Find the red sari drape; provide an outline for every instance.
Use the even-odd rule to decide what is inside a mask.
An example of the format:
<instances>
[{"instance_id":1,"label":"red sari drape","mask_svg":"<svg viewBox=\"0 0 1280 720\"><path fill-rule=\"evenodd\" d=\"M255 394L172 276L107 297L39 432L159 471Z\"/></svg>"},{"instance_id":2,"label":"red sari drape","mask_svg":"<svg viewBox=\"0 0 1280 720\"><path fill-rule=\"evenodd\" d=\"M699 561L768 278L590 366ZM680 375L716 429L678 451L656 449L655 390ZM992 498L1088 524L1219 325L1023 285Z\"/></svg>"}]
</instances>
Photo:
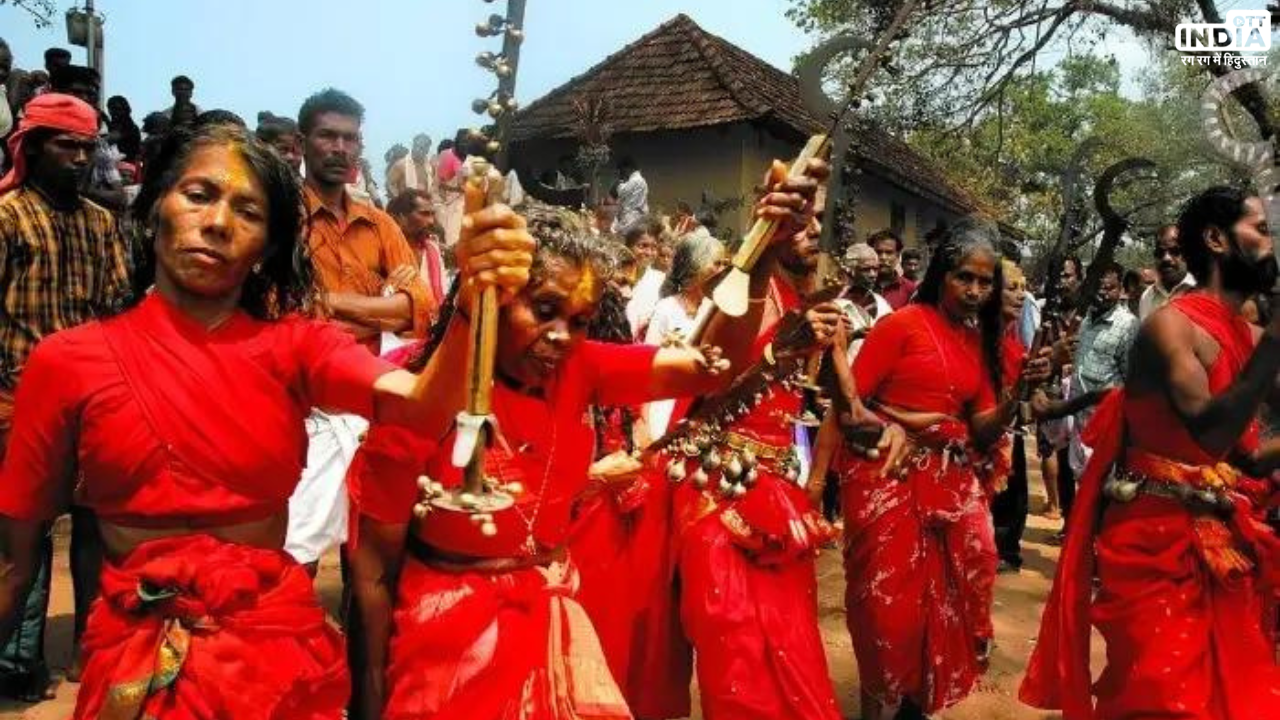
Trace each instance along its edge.
<instances>
[{"instance_id":1,"label":"red sari drape","mask_svg":"<svg viewBox=\"0 0 1280 720\"><path fill-rule=\"evenodd\" d=\"M676 489L675 509L681 591L680 608L684 629L696 652L696 669L703 716L709 720L835 720L840 717L818 625L814 558L831 531L811 506L804 492L776 469L761 464L756 484L742 498L727 499L713 487L700 491L687 480ZM785 449L793 445L793 422L801 408L800 392L775 386L749 414L732 424L730 431L766 446ZM798 303L793 294L774 294L784 300L783 312ZM771 326L756 343L761 351L773 332ZM662 457L657 467L664 467L668 458Z\"/></svg>"},{"instance_id":2,"label":"red sari drape","mask_svg":"<svg viewBox=\"0 0 1280 720\"><path fill-rule=\"evenodd\" d=\"M662 474L643 467L633 481L589 487L577 502L569 538L570 553L582 578L577 598L592 621L611 670L635 716L643 720L662 720L689 715L692 652L679 624L670 533L671 487ZM603 446L596 451L599 457L629 448L618 408L611 408L604 418ZM633 408L633 417L639 417L639 408Z\"/></svg>"},{"instance_id":3,"label":"red sari drape","mask_svg":"<svg viewBox=\"0 0 1280 720\"><path fill-rule=\"evenodd\" d=\"M334 326L295 317L266 323L239 312L215 329L204 329L154 293L136 308L106 321L90 323L46 338L34 351L18 390L14 426L0 484L0 514L22 519L50 519L64 508L74 484L77 502L94 510L104 520L124 526L212 527L268 517L285 511L305 458L304 418L312 405L371 414L374 380L389 368ZM103 568L102 596L95 604L85 633L85 668L75 718L144 717L168 720L239 718L340 718L349 690L340 637L328 627L306 574L280 551L248 548L197 534L147 543Z\"/></svg>"},{"instance_id":4,"label":"red sari drape","mask_svg":"<svg viewBox=\"0 0 1280 720\"><path fill-rule=\"evenodd\" d=\"M483 571L429 564L411 555L400 575L387 672L388 698L384 715L388 720L575 720L579 718L622 719L631 717L589 618L576 599L581 581L572 551L564 560L509 570ZM524 559L529 537L540 555L565 547L572 505L584 487L595 441L588 406L630 404L648 400L654 348L586 343L573 351L543 399L495 385L493 406L505 442L494 446L486 457L486 474L507 483L520 482L516 511L497 521L497 535L487 539L473 527L450 541L457 555ZM406 459L403 432L375 424L350 471L362 475L360 512L383 522L407 522L415 494L415 479L424 467L428 476L453 488L462 478L440 449L452 444L419 443Z\"/></svg>"},{"instance_id":5,"label":"red sari drape","mask_svg":"<svg viewBox=\"0 0 1280 720\"><path fill-rule=\"evenodd\" d=\"M1156 717L1183 720L1245 720L1280 717L1280 681L1272 644L1264 631L1275 619L1264 615L1264 597L1274 597L1277 543L1274 533L1258 521L1267 485L1244 479L1234 492L1235 510L1227 523L1193 512L1177 500L1143 494L1127 504L1104 500L1102 489L1114 463L1126 464L1143 452L1187 465L1213 467L1219 460L1199 448L1163 395L1129 398L1117 390L1103 402L1085 433L1095 452L1083 475L1064 550L1020 697L1031 706L1062 710L1065 720L1133 720ZM1252 333L1244 321L1217 298L1201 292L1173 299L1172 306L1216 340L1221 351L1208 371L1210 391L1217 395L1228 388L1244 366L1253 347ZM1089 623L1099 629L1107 646L1107 665L1095 685L1089 671ZM1223 552L1244 554L1253 572L1222 571L1214 560ZM1237 443L1245 451L1256 445L1256 429L1252 429ZM1095 572L1101 587L1092 597Z\"/></svg>"},{"instance_id":6,"label":"red sari drape","mask_svg":"<svg viewBox=\"0 0 1280 720\"><path fill-rule=\"evenodd\" d=\"M991 637L990 614L996 559L988 500L975 469L982 459L968 447L967 426L953 419L913 438L920 448L907 460L903 478L881 477L881 463L843 455L837 459L845 524L846 612L864 690L889 706L907 697L930 713L957 703L970 692L981 670L975 657L980 645ZM930 305L912 304L875 325L854 362L855 380L863 397L894 408L959 417L969 408L985 409L994 403L976 331L953 324Z\"/></svg>"},{"instance_id":7,"label":"red sari drape","mask_svg":"<svg viewBox=\"0 0 1280 720\"><path fill-rule=\"evenodd\" d=\"M201 534L154 541L139 547L123 564L104 566L100 600L94 604L83 641L86 663L74 718L163 718L167 720L338 720L350 692L342 636L327 621L307 573L285 553L230 544Z\"/></svg>"}]
</instances>

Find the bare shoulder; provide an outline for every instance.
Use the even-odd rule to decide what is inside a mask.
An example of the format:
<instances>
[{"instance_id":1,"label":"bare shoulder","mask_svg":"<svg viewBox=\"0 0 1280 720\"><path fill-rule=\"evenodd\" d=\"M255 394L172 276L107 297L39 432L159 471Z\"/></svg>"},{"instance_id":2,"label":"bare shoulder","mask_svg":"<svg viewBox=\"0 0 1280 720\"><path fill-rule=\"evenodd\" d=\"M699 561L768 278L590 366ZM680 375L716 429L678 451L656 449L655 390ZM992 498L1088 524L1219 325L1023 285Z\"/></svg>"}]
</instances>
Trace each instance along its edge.
<instances>
[{"instance_id":1,"label":"bare shoulder","mask_svg":"<svg viewBox=\"0 0 1280 720\"><path fill-rule=\"evenodd\" d=\"M1191 350L1195 335L1195 325L1181 312L1171 306L1167 305L1156 310L1141 324L1138 335L1138 343L1148 343L1157 348L1172 350Z\"/></svg>"}]
</instances>

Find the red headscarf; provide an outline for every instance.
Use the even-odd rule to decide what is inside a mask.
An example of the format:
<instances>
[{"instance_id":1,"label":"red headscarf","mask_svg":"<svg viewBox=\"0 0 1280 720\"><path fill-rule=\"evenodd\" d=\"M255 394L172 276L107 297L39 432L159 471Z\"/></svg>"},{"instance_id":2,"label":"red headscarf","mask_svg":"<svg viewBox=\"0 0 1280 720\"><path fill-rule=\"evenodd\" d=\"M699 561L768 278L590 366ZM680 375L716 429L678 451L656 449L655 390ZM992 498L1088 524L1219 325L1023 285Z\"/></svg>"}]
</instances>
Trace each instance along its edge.
<instances>
[{"instance_id":1,"label":"red headscarf","mask_svg":"<svg viewBox=\"0 0 1280 720\"><path fill-rule=\"evenodd\" d=\"M24 116L17 129L8 139L8 146L13 165L9 173L0 179L0 195L19 186L26 176L25 157L23 151L23 139L33 129L49 129L91 136L97 136L99 124L98 112L90 105L73 96L59 93L45 93L29 101L24 108Z\"/></svg>"}]
</instances>

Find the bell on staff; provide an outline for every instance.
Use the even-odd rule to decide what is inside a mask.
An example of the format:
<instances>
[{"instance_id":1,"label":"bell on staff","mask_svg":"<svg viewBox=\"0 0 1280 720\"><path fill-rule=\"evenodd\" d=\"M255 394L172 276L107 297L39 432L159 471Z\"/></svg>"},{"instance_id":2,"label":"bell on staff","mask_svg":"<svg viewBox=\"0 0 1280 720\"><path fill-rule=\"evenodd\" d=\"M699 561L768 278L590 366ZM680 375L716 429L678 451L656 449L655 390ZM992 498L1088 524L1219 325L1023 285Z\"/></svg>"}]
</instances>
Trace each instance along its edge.
<instances>
[{"instance_id":1,"label":"bell on staff","mask_svg":"<svg viewBox=\"0 0 1280 720\"><path fill-rule=\"evenodd\" d=\"M472 128L467 131L469 141L475 142L478 141L484 141L488 139L486 135L481 131L474 128Z\"/></svg>"},{"instance_id":2,"label":"bell on staff","mask_svg":"<svg viewBox=\"0 0 1280 720\"><path fill-rule=\"evenodd\" d=\"M493 70L498 63L497 56L491 51L484 51L477 55L475 59L476 64L484 69Z\"/></svg>"},{"instance_id":3,"label":"bell on staff","mask_svg":"<svg viewBox=\"0 0 1280 720\"><path fill-rule=\"evenodd\" d=\"M495 100L487 102L486 106L486 110L490 117L496 119L506 111L502 104Z\"/></svg>"},{"instance_id":4,"label":"bell on staff","mask_svg":"<svg viewBox=\"0 0 1280 720\"><path fill-rule=\"evenodd\" d=\"M493 69L493 72L498 76L502 78L510 77L513 72L511 66L504 61L499 61Z\"/></svg>"},{"instance_id":5,"label":"bell on staff","mask_svg":"<svg viewBox=\"0 0 1280 720\"><path fill-rule=\"evenodd\" d=\"M518 110L519 106L518 101L513 98L508 97L504 101L504 105L508 111L514 112Z\"/></svg>"},{"instance_id":6,"label":"bell on staff","mask_svg":"<svg viewBox=\"0 0 1280 720\"><path fill-rule=\"evenodd\" d=\"M524 35L523 31L519 28L509 26L506 31L507 36L514 42L518 43L522 42Z\"/></svg>"},{"instance_id":7,"label":"bell on staff","mask_svg":"<svg viewBox=\"0 0 1280 720\"><path fill-rule=\"evenodd\" d=\"M491 14L486 22L478 23L475 28L476 34L480 37L489 37L497 35L501 33L506 22L506 18L500 15L495 14Z\"/></svg>"},{"instance_id":8,"label":"bell on staff","mask_svg":"<svg viewBox=\"0 0 1280 720\"><path fill-rule=\"evenodd\" d=\"M498 153L501 148L501 146L499 142L495 140L490 140L486 145L486 149L488 153L492 155Z\"/></svg>"},{"instance_id":9,"label":"bell on staff","mask_svg":"<svg viewBox=\"0 0 1280 720\"><path fill-rule=\"evenodd\" d=\"M489 108L490 101L485 99L476 99L472 101L471 108L475 114L484 114Z\"/></svg>"}]
</instances>

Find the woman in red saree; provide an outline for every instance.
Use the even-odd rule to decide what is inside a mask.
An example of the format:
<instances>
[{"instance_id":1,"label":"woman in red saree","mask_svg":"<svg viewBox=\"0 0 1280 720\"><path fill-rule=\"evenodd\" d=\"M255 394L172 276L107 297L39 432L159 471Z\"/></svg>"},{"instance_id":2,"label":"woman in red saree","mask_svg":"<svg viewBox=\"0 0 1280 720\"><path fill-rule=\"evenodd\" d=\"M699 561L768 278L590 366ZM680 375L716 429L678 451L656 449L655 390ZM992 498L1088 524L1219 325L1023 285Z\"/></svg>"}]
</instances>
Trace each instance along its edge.
<instances>
[{"instance_id":1,"label":"woman in red saree","mask_svg":"<svg viewBox=\"0 0 1280 720\"><path fill-rule=\"evenodd\" d=\"M599 300L601 273L594 241L584 234L549 223L535 231L540 241L529 284L500 312L493 406L504 439L486 455L486 475L499 480L516 499L512 510L494 514L489 533L435 510L409 526L420 474L429 493L459 485L460 473L439 449L452 447L452 437L406 438L393 427L375 424L348 477L360 490L361 527L352 565L362 640L353 646L365 668L358 680L357 716L390 720L631 718L631 714L604 657L589 618L574 598L580 580L573 556L565 548L572 504L586 486L594 439L588 408L593 405L618 406L710 391L723 381L709 371L723 366L690 349L608 345L585 340L585 332ZM733 363L746 358L763 303L755 303L743 317L714 320L705 339ZM795 212L810 213L816 181L806 177L777 183L757 212L784 219L779 234L789 232ZM460 377L465 360L467 321L455 312L438 324L440 343L428 343L429 366L453 367ZM762 296L770 262L762 262L753 275L752 297ZM460 391L437 402L453 409L463 406Z\"/></svg>"},{"instance_id":2,"label":"woman in red saree","mask_svg":"<svg viewBox=\"0 0 1280 720\"><path fill-rule=\"evenodd\" d=\"M911 712L933 713L963 699L974 686L991 641L990 606L996 561L986 490L977 470L1012 418L1017 404L1010 399L997 402L995 389L1004 385L1001 357L1001 269L995 248L999 232L984 223L965 220L952 227L935 253L913 303L880 322L870 332L852 366L858 391L869 407L908 430L911 448L901 472L886 471L882 463L840 456L836 466L841 478L844 519L847 620L860 670L864 718L889 717L904 702Z\"/></svg>"},{"instance_id":3,"label":"woman in red saree","mask_svg":"<svg viewBox=\"0 0 1280 720\"><path fill-rule=\"evenodd\" d=\"M1187 203L1178 222L1179 245L1199 288L1152 314L1140 330L1131 355L1128 386L1106 397L1084 435L1095 451L1083 475L1062 558L1020 696L1028 705L1062 710L1065 720L1134 720L1157 717L1181 720L1248 720L1280 717L1280 679L1272 638L1279 541L1259 519L1274 502L1274 483L1259 479L1275 469L1280 446L1274 438L1259 450L1256 417L1262 401L1275 402L1274 383L1280 368L1280 322L1275 318L1262 333L1245 322L1239 310L1248 296L1271 290L1277 274L1262 201L1230 188L1211 188ZM1094 684L1089 667L1090 622L1106 641L1107 666Z\"/></svg>"},{"instance_id":4,"label":"woman in red saree","mask_svg":"<svg viewBox=\"0 0 1280 720\"><path fill-rule=\"evenodd\" d=\"M36 347L18 390L14 426L0 484L0 547L6 572L0 585L0 636L8 636L42 526L63 511L72 498L98 515L107 560L84 638L85 665L74 718L154 718L158 720L339 719L350 689L341 638L325 619L306 572L282 551L288 498L300 476L305 449L304 420L312 405L413 423L430 431L449 422L420 399L436 387L430 373L417 377L381 363L337 327L302 317L314 292L302 247L301 191L291 171L271 149L236 126L206 126L173 134L165 143L134 206L139 227L147 228L135 281L134 306L112 317L52 335ZM509 210L476 220L483 229L474 263L493 263L494 255L528 254L532 242Z\"/></svg>"}]
</instances>

